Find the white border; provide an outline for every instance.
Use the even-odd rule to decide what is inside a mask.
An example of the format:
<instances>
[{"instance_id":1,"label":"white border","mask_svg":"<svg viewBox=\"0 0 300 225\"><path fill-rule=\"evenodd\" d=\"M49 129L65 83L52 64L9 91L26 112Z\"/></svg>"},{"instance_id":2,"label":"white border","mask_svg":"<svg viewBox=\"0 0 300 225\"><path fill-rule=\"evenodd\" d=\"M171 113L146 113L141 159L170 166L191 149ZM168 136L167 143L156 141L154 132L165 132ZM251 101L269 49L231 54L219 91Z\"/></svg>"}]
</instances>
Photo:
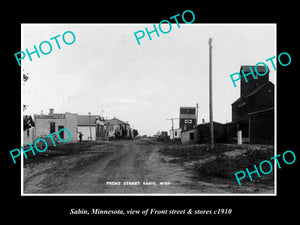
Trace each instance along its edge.
<instances>
[{"instance_id":1,"label":"white border","mask_svg":"<svg viewBox=\"0 0 300 225\"><path fill-rule=\"evenodd\" d=\"M24 181L23 174L24 160L21 156L21 196L277 196L277 168L278 167L274 166L275 170L274 177L274 193L259 194L247 193L231 193L227 194L222 193L218 194L219 193L211 194L213 193L197 194L186 194L182 193L178 194L160 193L146 194L148 193L143 194L137 193L138 194L128 193L123 194L119 193L112 193L104 194L92 193L86 194L80 193L76 194L70 194L66 193L62 194L56 193L45 194L41 193L36 193L30 194L24 193ZM206 23L200 24L198 23L188 24L189 25L212 26L224 26L228 25L233 26L238 26L243 25L245 26L250 25L271 26L271 25L275 26L275 56L277 56L277 23L228 23L224 24L214 23ZM275 90L274 123L275 127L274 132L274 151L277 156L277 70L273 70L274 72ZM39 25L93 25L101 26L106 25L110 26L119 25L134 25L149 24L147 23L117 24L112 24L102 23L104 24L82 23L61 24L53 23L44 23ZM23 80L22 71L23 67L21 63L21 129L21 145L23 142L23 93ZM34 23L21 23L21 49L23 49L23 28L22 24L36 24ZM182 25L188 25L186 24L179 24ZM276 65L277 67L277 60Z\"/></svg>"}]
</instances>

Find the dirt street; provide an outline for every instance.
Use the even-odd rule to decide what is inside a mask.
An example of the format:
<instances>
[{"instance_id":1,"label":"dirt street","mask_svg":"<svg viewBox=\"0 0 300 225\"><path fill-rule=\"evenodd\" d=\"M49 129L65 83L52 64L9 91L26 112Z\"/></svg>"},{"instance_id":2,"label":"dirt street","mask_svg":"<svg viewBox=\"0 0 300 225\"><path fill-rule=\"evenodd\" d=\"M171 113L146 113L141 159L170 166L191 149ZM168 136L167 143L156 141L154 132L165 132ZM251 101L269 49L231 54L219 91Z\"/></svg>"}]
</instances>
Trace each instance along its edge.
<instances>
[{"instance_id":1,"label":"dirt street","mask_svg":"<svg viewBox=\"0 0 300 225\"><path fill-rule=\"evenodd\" d=\"M24 165L24 193L51 193L55 194L64 193L84 193L88 194L93 193L101 194L110 193L132 193L147 194L151 193L168 194L197 193L201 194L206 193L214 194L221 193L232 193L233 188L232 183L218 182L213 183L196 180L192 171L181 166L175 163L167 163L171 159L159 153L159 149L164 145L162 143L147 141L136 140L134 141L120 141L104 143L94 143L86 147L84 143L76 143L76 147L82 149L73 154L66 154L51 156L51 152L41 160L37 160L33 157L31 162ZM51 151L55 152L55 150L46 150Z\"/></svg>"}]
</instances>

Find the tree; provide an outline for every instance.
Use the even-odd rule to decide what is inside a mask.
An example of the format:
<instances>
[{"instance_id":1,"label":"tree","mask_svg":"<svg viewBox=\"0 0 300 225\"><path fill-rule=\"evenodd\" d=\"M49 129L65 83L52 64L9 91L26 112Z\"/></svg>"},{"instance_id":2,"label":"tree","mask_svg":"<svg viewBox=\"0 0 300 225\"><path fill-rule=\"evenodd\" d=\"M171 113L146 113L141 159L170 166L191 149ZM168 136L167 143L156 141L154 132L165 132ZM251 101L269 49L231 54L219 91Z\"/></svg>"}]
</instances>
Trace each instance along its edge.
<instances>
[{"instance_id":1,"label":"tree","mask_svg":"<svg viewBox=\"0 0 300 225\"><path fill-rule=\"evenodd\" d=\"M135 129L133 129L133 135L134 137L138 136L138 131Z\"/></svg>"},{"instance_id":2,"label":"tree","mask_svg":"<svg viewBox=\"0 0 300 225\"><path fill-rule=\"evenodd\" d=\"M24 86L26 81L27 82L29 78L28 73L25 73L23 69L23 84ZM24 104L23 105L23 112L27 109L28 105Z\"/></svg>"},{"instance_id":3,"label":"tree","mask_svg":"<svg viewBox=\"0 0 300 225\"><path fill-rule=\"evenodd\" d=\"M23 72L23 81L26 82L29 78L28 73L24 73L24 69Z\"/></svg>"}]
</instances>

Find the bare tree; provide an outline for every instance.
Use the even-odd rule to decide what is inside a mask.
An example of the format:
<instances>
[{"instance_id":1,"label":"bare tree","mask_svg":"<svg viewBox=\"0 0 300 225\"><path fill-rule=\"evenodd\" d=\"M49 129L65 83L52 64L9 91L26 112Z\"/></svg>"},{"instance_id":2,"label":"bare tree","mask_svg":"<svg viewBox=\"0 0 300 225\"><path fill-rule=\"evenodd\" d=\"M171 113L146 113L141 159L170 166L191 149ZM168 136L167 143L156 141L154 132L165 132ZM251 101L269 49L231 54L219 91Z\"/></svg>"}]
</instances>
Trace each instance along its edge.
<instances>
[{"instance_id":1,"label":"bare tree","mask_svg":"<svg viewBox=\"0 0 300 225\"><path fill-rule=\"evenodd\" d=\"M29 78L29 77L28 73L25 73L23 69L23 84L24 86L26 81L27 82ZM23 104L23 112L27 109L29 105ZM24 90L23 93L25 93Z\"/></svg>"}]
</instances>

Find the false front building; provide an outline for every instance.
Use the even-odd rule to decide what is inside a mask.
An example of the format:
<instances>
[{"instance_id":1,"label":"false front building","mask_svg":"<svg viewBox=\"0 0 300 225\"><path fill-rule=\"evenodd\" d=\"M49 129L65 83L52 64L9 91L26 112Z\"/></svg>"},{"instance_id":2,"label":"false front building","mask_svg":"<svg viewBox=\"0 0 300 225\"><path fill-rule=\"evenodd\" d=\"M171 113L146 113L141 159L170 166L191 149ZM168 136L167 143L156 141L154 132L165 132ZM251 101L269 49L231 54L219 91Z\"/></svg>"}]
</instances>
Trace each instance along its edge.
<instances>
[{"instance_id":1,"label":"false front building","mask_svg":"<svg viewBox=\"0 0 300 225\"><path fill-rule=\"evenodd\" d=\"M48 145L52 145L50 138L45 138L45 136L54 133L58 134L57 133L59 130L64 128L68 129L71 135L69 142L77 142L77 124L78 114L71 113L65 112L67 113L54 113L54 109L50 108L49 113L47 114L34 114L34 121L35 125L33 137L33 140L36 140L38 138L43 138L47 141ZM63 139L68 139L68 134L64 131L63 130L60 134L60 138ZM55 138L55 141L59 142L59 139Z\"/></svg>"}]
</instances>

